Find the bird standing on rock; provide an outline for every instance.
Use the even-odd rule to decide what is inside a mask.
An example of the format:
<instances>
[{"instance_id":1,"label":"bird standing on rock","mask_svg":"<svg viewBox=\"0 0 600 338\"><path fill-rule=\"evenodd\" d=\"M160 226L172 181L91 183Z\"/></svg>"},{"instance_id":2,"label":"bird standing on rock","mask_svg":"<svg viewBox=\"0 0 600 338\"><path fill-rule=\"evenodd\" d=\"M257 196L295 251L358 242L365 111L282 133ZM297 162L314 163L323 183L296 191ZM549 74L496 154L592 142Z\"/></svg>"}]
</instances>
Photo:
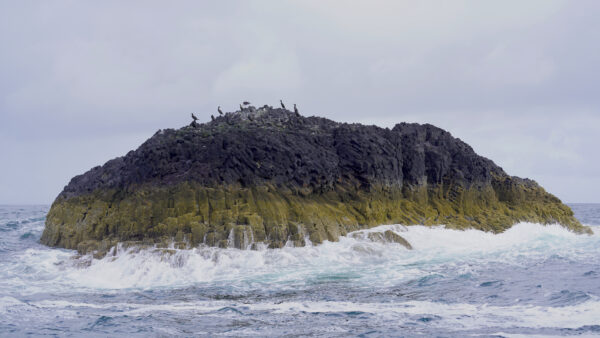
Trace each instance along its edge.
<instances>
[{"instance_id":1,"label":"bird standing on rock","mask_svg":"<svg viewBox=\"0 0 600 338\"><path fill-rule=\"evenodd\" d=\"M285 109L286 109L285 105L284 104L280 98L280 103L282 108Z\"/></svg>"},{"instance_id":2,"label":"bird standing on rock","mask_svg":"<svg viewBox=\"0 0 600 338\"><path fill-rule=\"evenodd\" d=\"M218 106L218 113L221 115L223 115L223 113L220 106Z\"/></svg>"},{"instance_id":3,"label":"bird standing on rock","mask_svg":"<svg viewBox=\"0 0 600 338\"><path fill-rule=\"evenodd\" d=\"M214 121L215 119L214 115L211 115L211 121Z\"/></svg>"},{"instance_id":4,"label":"bird standing on rock","mask_svg":"<svg viewBox=\"0 0 600 338\"><path fill-rule=\"evenodd\" d=\"M192 118L194 122L198 120L198 119L192 112L191 114Z\"/></svg>"},{"instance_id":5,"label":"bird standing on rock","mask_svg":"<svg viewBox=\"0 0 600 338\"><path fill-rule=\"evenodd\" d=\"M297 107L295 103L294 105L294 113L297 114L295 115L299 117L300 115Z\"/></svg>"}]
</instances>

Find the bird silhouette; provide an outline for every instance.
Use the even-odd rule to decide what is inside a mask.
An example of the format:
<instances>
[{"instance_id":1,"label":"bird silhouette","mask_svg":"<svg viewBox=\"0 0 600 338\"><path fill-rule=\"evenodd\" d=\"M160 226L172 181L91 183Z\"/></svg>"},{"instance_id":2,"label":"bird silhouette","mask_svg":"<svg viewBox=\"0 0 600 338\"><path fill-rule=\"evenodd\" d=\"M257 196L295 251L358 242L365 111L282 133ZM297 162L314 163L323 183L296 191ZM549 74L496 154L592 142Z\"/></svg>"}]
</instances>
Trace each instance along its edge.
<instances>
[{"instance_id":1,"label":"bird silhouette","mask_svg":"<svg viewBox=\"0 0 600 338\"><path fill-rule=\"evenodd\" d=\"M295 103L294 105L294 111L296 115L296 116L300 116L298 109Z\"/></svg>"},{"instance_id":2,"label":"bird silhouette","mask_svg":"<svg viewBox=\"0 0 600 338\"><path fill-rule=\"evenodd\" d=\"M280 103L282 108L285 109L286 109L285 105L284 104L280 98Z\"/></svg>"},{"instance_id":3,"label":"bird silhouette","mask_svg":"<svg viewBox=\"0 0 600 338\"><path fill-rule=\"evenodd\" d=\"M211 115L211 121L214 121L215 119L214 115Z\"/></svg>"},{"instance_id":4,"label":"bird silhouette","mask_svg":"<svg viewBox=\"0 0 600 338\"><path fill-rule=\"evenodd\" d=\"M195 113L191 113L192 118L194 122L198 120L198 118L193 114Z\"/></svg>"},{"instance_id":5,"label":"bird silhouette","mask_svg":"<svg viewBox=\"0 0 600 338\"><path fill-rule=\"evenodd\" d=\"M223 115L223 113L220 106L218 106L218 111L219 115Z\"/></svg>"}]
</instances>

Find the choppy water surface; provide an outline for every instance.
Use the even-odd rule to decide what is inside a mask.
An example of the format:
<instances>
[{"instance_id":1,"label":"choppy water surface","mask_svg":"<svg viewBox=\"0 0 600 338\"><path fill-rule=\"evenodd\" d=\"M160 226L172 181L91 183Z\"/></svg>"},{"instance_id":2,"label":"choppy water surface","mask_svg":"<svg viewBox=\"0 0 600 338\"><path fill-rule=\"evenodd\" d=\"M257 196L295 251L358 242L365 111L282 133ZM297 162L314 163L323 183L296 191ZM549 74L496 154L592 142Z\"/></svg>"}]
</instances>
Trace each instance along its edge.
<instances>
[{"instance_id":1,"label":"choppy water surface","mask_svg":"<svg viewBox=\"0 0 600 338\"><path fill-rule=\"evenodd\" d=\"M369 231L395 230L414 246L412 252L397 244L385 244L350 238L313 247L252 251L200 247L192 250L119 250L116 255L99 260L76 258L73 251L47 248L38 243L48 206L0 206L0 336L46 335L95 336L181 336L200 335L261 336L284 335L349 336L405 336L426 335L447 336L600 335L600 204L580 204L571 206L582 223L594 226L595 235L576 235L559 227L522 223L499 235L473 231L455 231L442 228L383 226Z\"/></svg>"}]
</instances>

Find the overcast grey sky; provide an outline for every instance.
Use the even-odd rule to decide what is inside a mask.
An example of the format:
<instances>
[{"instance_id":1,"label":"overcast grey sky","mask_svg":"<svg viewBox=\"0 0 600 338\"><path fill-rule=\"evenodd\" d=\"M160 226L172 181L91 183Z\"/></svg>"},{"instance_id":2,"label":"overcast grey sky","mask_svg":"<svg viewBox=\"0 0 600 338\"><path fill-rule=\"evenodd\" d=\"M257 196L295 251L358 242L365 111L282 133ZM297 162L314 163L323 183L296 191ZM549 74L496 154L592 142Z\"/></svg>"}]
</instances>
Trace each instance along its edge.
<instances>
[{"instance_id":1,"label":"overcast grey sky","mask_svg":"<svg viewBox=\"0 0 600 338\"><path fill-rule=\"evenodd\" d=\"M600 159L598 155L600 123L600 1L361 1L192 1L162 2L138 1L0 1L0 204L50 203L73 176L137 147L159 128L177 128L189 123L190 111L207 121L220 104L225 110L234 110L243 99L259 105L276 105L279 99L298 104L303 114L324 116L338 121L367 123L390 127L401 121L433 123L470 144L478 153L495 161L510 174L534 179L565 202L600 202Z\"/></svg>"}]
</instances>

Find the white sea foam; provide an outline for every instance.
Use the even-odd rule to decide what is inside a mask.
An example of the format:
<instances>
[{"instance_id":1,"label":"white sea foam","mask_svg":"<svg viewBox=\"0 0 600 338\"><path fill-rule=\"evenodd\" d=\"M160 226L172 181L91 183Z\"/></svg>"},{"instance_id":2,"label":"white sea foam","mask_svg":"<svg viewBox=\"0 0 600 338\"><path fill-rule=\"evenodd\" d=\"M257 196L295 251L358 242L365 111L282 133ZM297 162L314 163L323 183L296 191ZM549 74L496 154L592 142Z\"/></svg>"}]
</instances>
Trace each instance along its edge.
<instances>
[{"instance_id":1,"label":"white sea foam","mask_svg":"<svg viewBox=\"0 0 600 338\"><path fill-rule=\"evenodd\" d=\"M571 261L587 266L573 273L593 285L598 272L597 261L600 256L600 234L577 235L557 225L544 226L522 222L500 235L473 230L460 231L437 227L388 225L376 227L362 232L394 231L408 240L415 250L408 250L400 244L371 242L366 235L350 234L336 242L326 242L321 245L296 248L290 246L280 249L244 250L203 247L187 250L120 248L115 255L98 260L90 257L74 259L74 251L47 248L37 245L9 256L0 265L0 323L18 323L25 328L32 317L43 326L56 322L56 317L78 324L83 315L93 326L98 317L162 318L171 314L173 318L239 318L320 318L320 314L343 316L385 324L388 329L398 325L425 327L443 332L449 329L478 331L513 332L515 328L547 329L552 328L578 329L587 326L600 325L600 301L594 286L550 284L554 275L532 276L545 279L543 288L533 290L527 288L538 281L514 286L515 279L506 278L504 287L483 287L479 284L490 279L477 279L484 274L479 270L499 263L512 268L541 266L559 256L563 267ZM449 286L485 293L475 297L443 297ZM228 333L235 335L260 335L260 328L244 326ZM429 293L435 293L436 297L395 295L410 287ZM421 287L418 282L433 275L443 276L440 288L428 285ZM554 301L553 295L561 296L564 287L565 295L583 293L579 300ZM240 299L211 299L214 288L218 294L251 295ZM348 297L331 297L339 280L344 280L343 292L350 292ZM147 302L135 295L148 289L157 299ZM323 297L310 297L314 286L327 289ZM330 334L344 334L344 327L327 326ZM473 279L459 280L455 286L453 278L462 274L473 274ZM371 291L352 293L363 287L384 295L371 297ZM115 295L110 297L85 298L89 294ZM494 301L489 295L500 295L501 301ZM207 290L207 295L196 295L197 290ZM511 299L528 296L532 299L521 301ZM186 286L198 286L185 291ZM589 278L580 276L589 272ZM283 296L270 296L280 292Z\"/></svg>"},{"instance_id":2,"label":"white sea foam","mask_svg":"<svg viewBox=\"0 0 600 338\"><path fill-rule=\"evenodd\" d=\"M451 267L468 270L470 265L463 262L477 263L500 262L519 265L525 260L540 259L556 254L579 259L596 258L600 256L600 235L577 235L558 225L545 226L527 223L521 223L500 234L487 233L475 230L452 230L439 227L386 225L370 229L365 232L393 230L408 240L415 250L408 250L399 244L372 242L365 238L349 236L340 238L339 242L326 242L320 245L296 248L289 246L281 249L245 250L202 247L189 250L134 249L121 250L114 256L108 256L99 260L89 258L73 260L71 251L42 248L28 249L15 258L13 263L4 264L6 270L0 286L9 287L24 293L72 288L79 289L112 289L177 287L204 283L225 282L236 287L250 288L268 284L270 288L290 288L314 278L343 278L367 285L383 286L445 270Z\"/></svg>"},{"instance_id":3,"label":"white sea foam","mask_svg":"<svg viewBox=\"0 0 600 338\"><path fill-rule=\"evenodd\" d=\"M0 297L0 314L7 312L9 309L24 305L25 304L21 301L15 298L8 296L4 296Z\"/></svg>"},{"instance_id":4,"label":"white sea foam","mask_svg":"<svg viewBox=\"0 0 600 338\"><path fill-rule=\"evenodd\" d=\"M257 310L270 310L283 313L288 312L296 313L301 312L317 313L362 312L374 314L390 320L405 320L409 317L416 316L440 316L441 326L460 327L471 329L486 327L508 327L521 326L535 328L551 327L576 328L586 325L600 325L600 301L594 300L572 306L558 307L530 306L498 306L478 305L459 303L444 304L444 303L421 301L412 301L400 303L364 303L342 302L296 302L276 304L257 304L251 307Z\"/></svg>"},{"instance_id":5,"label":"white sea foam","mask_svg":"<svg viewBox=\"0 0 600 338\"><path fill-rule=\"evenodd\" d=\"M367 303L328 301L285 302L277 303L265 302L249 304L242 304L230 301L203 301L160 304L111 303L101 305L89 303L73 303L65 301L44 301L32 303L31 306L40 309L70 309L75 312L82 308L116 310L122 315L138 316L143 314L160 312L173 313L191 312L197 314L206 314L226 308L234 308L241 313L253 311L264 311L281 314L292 313L364 313L376 316L382 320L396 321L398 323L414 322L420 318L435 318L428 324L443 327L459 327L463 329L477 329L490 327L505 328L519 327L540 328L558 327L563 328L577 328L588 325L600 325L600 300L590 300L577 305L557 307L522 305L504 306L490 306L485 304L445 303L422 301L412 301L397 303Z\"/></svg>"}]
</instances>

